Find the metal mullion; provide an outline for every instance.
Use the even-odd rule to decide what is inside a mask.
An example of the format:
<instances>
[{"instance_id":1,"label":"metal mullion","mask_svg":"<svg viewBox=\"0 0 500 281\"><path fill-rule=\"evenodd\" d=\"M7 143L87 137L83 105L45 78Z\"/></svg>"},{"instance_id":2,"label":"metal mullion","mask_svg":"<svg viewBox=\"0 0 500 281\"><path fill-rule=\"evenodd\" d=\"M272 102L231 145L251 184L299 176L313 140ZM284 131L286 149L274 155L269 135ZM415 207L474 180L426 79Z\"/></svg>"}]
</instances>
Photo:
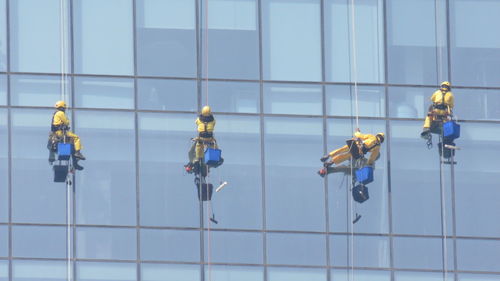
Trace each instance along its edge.
<instances>
[{"instance_id":1,"label":"metal mullion","mask_svg":"<svg viewBox=\"0 0 500 281\"><path fill-rule=\"evenodd\" d=\"M6 0L5 5L6 19L6 63L7 61L6 69L7 73L6 77L7 101L7 149L8 149L7 154L7 166L8 204L8 280L12 281L13 276L12 245L12 221L13 217L12 194L12 171L13 173L12 164L12 125L11 108L9 107L11 103L11 99L10 70L10 0Z\"/></svg>"}]
</instances>

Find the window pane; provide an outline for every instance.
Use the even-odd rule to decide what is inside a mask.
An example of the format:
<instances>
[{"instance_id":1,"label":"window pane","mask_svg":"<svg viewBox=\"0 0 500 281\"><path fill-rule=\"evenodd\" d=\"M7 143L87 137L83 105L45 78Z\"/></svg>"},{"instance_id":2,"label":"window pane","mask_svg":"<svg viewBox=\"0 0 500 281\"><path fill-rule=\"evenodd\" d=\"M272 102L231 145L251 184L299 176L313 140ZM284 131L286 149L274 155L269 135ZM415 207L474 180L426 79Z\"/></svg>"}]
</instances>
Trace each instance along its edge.
<instances>
[{"instance_id":1,"label":"window pane","mask_svg":"<svg viewBox=\"0 0 500 281\"><path fill-rule=\"evenodd\" d=\"M352 271L348 270L338 270L332 270L331 272L332 276L332 280L339 281L348 281L352 280L361 281L391 281L390 272L380 271L356 270Z\"/></svg>"},{"instance_id":2,"label":"window pane","mask_svg":"<svg viewBox=\"0 0 500 281\"><path fill-rule=\"evenodd\" d=\"M195 0L172 0L168 1L146 0L138 0L137 2L137 65L139 75L163 76L184 77L195 77L197 72L196 51L195 12Z\"/></svg>"},{"instance_id":3,"label":"window pane","mask_svg":"<svg viewBox=\"0 0 500 281\"><path fill-rule=\"evenodd\" d=\"M259 264L263 264L263 237L261 233L255 233L220 231L211 231L209 238L207 232L205 232L205 241L210 241L210 257L208 257L208 243L205 244L205 260L209 260L216 263L236 263Z\"/></svg>"},{"instance_id":4,"label":"window pane","mask_svg":"<svg viewBox=\"0 0 500 281\"><path fill-rule=\"evenodd\" d=\"M388 33L387 47L388 49L388 79L390 83L413 84L435 84L441 82L437 80L446 80L448 63L447 62L446 41L446 8L444 3L438 7L438 21L436 24L436 2L433 0L412 0L406 1L390 0L387 5L388 13L387 19Z\"/></svg>"},{"instance_id":5,"label":"window pane","mask_svg":"<svg viewBox=\"0 0 500 281\"><path fill-rule=\"evenodd\" d=\"M141 224L151 226L175 226L196 227L200 224L199 211L199 206L196 189L192 176L182 173L184 164L188 163L188 153L191 143L190 139L194 136L196 131L194 121L196 117L194 114L156 114L140 113L139 118L139 126L140 192Z\"/></svg>"},{"instance_id":6,"label":"window pane","mask_svg":"<svg viewBox=\"0 0 500 281\"><path fill-rule=\"evenodd\" d=\"M51 120L53 110L29 110L17 109L11 111L12 141L12 184L15 188L12 189L12 214L14 222L65 223L66 219L66 192L64 184L55 184L53 181L53 173L52 169L48 163L48 152L45 148Z\"/></svg>"},{"instance_id":7,"label":"window pane","mask_svg":"<svg viewBox=\"0 0 500 281\"><path fill-rule=\"evenodd\" d=\"M236 280L241 281L263 281L264 272L262 267L254 267L232 266L210 266L210 271L208 271L208 267L205 267L205 276L209 276L208 278L212 280L225 281L232 281Z\"/></svg>"},{"instance_id":8,"label":"window pane","mask_svg":"<svg viewBox=\"0 0 500 281\"><path fill-rule=\"evenodd\" d=\"M262 33L263 63L263 75L265 80L287 80L310 81L320 81L322 76L321 67L320 0L270 0L262 2L262 22L263 29Z\"/></svg>"},{"instance_id":9,"label":"window pane","mask_svg":"<svg viewBox=\"0 0 500 281\"><path fill-rule=\"evenodd\" d=\"M156 260L183 262L200 262L200 231L172 230L142 229L140 238L141 240L141 260Z\"/></svg>"},{"instance_id":10,"label":"window pane","mask_svg":"<svg viewBox=\"0 0 500 281\"><path fill-rule=\"evenodd\" d=\"M384 53L383 46L384 42L383 29L383 5L381 0L367 0L357 1L354 7L355 17L355 30L352 27L352 9L351 2L346 0L325 0L325 39L326 49L325 53L326 67L326 80L337 82L349 82L354 81L356 75L358 82L377 83L384 83ZM355 31L356 36L356 60L354 60L354 39L352 35Z\"/></svg>"},{"instance_id":11,"label":"window pane","mask_svg":"<svg viewBox=\"0 0 500 281\"><path fill-rule=\"evenodd\" d=\"M500 274L496 275L490 274L459 274L458 276L458 280L461 281L494 281L499 280L500 276Z\"/></svg>"},{"instance_id":12,"label":"window pane","mask_svg":"<svg viewBox=\"0 0 500 281\"><path fill-rule=\"evenodd\" d=\"M375 162L374 181L368 185L370 199L361 204L356 203L352 200L350 171L347 173L333 173L328 176L328 188L330 228L334 231L339 232L351 232L384 233L388 233L388 186L386 156L387 146L385 142L381 147L380 152L380 158ZM353 136L355 128L355 124L354 120L344 120L328 119L328 134L327 153L345 145L345 141ZM363 133L376 134L380 132L385 132L385 121L378 121L360 120L361 132ZM350 215L351 204L354 204L354 209L353 216L357 213L363 217L351 228L352 222L355 218ZM316 163L316 170L322 166L317 156ZM348 160L341 165L349 165Z\"/></svg>"},{"instance_id":13,"label":"window pane","mask_svg":"<svg viewBox=\"0 0 500 281\"><path fill-rule=\"evenodd\" d=\"M265 84L264 89L264 113L283 114L309 114L318 115L322 114L322 90L321 86L313 85L277 84Z\"/></svg>"},{"instance_id":14,"label":"window pane","mask_svg":"<svg viewBox=\"0 0 500 281\"><path fill-rule=\"evenodd\" d=\"M57 261L45 261L14 260L12 263L12 281L62 281L66 280L67 274L67 268L65 262Z\"/></svg>"},{"instance_id":15,"label":"window pane","mask_svg":"<svg viewBox=\"0 0 500 281\"><path fill-rule=\"evenodd\" d=\"M134 124L134 117L132 113L92 111L82 111L76 113L76 129L81 138L84 147L83 152L88 160L79 162L85 166L85 170L76 174L76 188L77 224L95 224L136 225L135 143Z\"/></svg>"},{"instance_id":16,"label":"window pane","mask_svg":"<svg viewBox=\"0 0 500 281\"><path fill-rule=\"evenodd\" d=\"M56 101L61 100L61 77L59 76L12 75L10 78L11 105L20 106L40 106L53 107ZM70 99L71 96L69 83L65 83L64 93L66 97L65 101L70 105L71 104ZM50 119L47 124L50 129Z\"/></svg>"},{"instance_id":17,"label":"window pane","mask_svg":"<svg viewBox=\"0 0 500 281\"><path fill-rule=\"evenodd\" d=\"M74 13L75 68L75 73L92 74L103 74L126 75L133 74L133 45L132 0L109 0L105 1L97 0L75 0L73 15Z\"/></svg>"},{"instance_id":18,"label":"window pane","mask_svg":"<svg viewBox=\"0 0 500 281\"><path fill-rule=\"evenodd\" d=\"M462 239L457 239L458 267L460 270L498 272L500 272L500 265L498 262L500 259L500 241L496 240L484 240Z\"/></svg>"},{"instance_id":19,"label":"window pane","mask_svg":"<svg viewBox=\"0 0 500 281\"><path fill-rule=\"evenodd\" d=\"M206 77L207 66L205 66L206 60L205 40L208 40L208 78L259 79L259 51L258 44L259 36L257 12L257 4L255 0L214 0L209 2L208 29L209 27L208 38L205 35L205 14L202 15L203 20L201 24L202 32L202 62L204 74L203 76ZM202 13L206 13L205 12L205 2L202 6Z\"/></svg>"},{"instance_id":20,"label":"window pane","mask_svg":"<svg viewBox=\"0 0 500 281\"><path fill-rule=\"evenodd\" d=\"M7 60L6 56L7 52L6 33L7 35L6 28L6 0L0 0L0 18L3 20L0 20L0 71L3 71L2 72L7 70ZM1 95L0 93L0 97L1 99Z\"/></svg>"},{"instance_id":21,"label":"window pane","mask_svg":"<svg viewBox=\"0 0 500 281\"><path fill-rule=\"evenodd\" d=\"M137 87L138 97L138 105L140 109L155 110L167 110L190 111L196 111L197 107L197 84L195 80L171 80L149 79L138 79Z\"/></svg>"},{"instance_id":22,"label":"window pane","mask_svg":"<svg viewBox=\"0 0 500 281\"><path fill-rule=\"evenodd\" d=\"M66 253L66 249L67 241L66 237L67 233L65 227L26 226L14 226L12 230L13 257L45 258L67 258Z\"/></svg>"},{"instance_id":23,"label":"window pane","mask_svg":"<svg viewBox=\"0 0 500 281\"><path fill-rule=\"evenodd\" d=\"M450 2L450 11L451 45L452 76L455 84L473 86L487 86L496 87L500 86L500 78L497 74L500 70L500 37L488 35L497 33L497 27L500 26L500 2L487 0L458 0ZM470 22L462 20L466 18L475 18L476 20Z\"/></svg>"},{"instance_id":24,"label":"window pane","mask_svg":"<svg viewBox=\"0 0 500 281\"><path fill-rule=\"evenodd\" d=\"M108 263L86 262L79 262L76 269L77 275L76 280L79 281L133 281L137 280L137 265L134 263Z\"/></svg>"},{"instance_id":25,"label":"window pane","mask_svg":"<svg viewBox=\"0 0 500 281\"><path fill-rule=\"evenodd\" d=\"M61 72L61 19L60 0L48 0L44 1L34 0L17 0L15 1L9 1L10 9L10 29L11 27L10 41L11 71L24 72ZM69 36L65 35L63 40L66 42L64 59L68 62L69 44ZM69 10L65 12L66 24L69 25ZM69 1L65 1L65 8L69 6Z\"/></svg>"},{"instance_id":26,"label":"window pane","mask_svg":"<svg viewBox=\"0 0 500 281\"><path fill-rule=\"evenodd\" d=\"M232 82L224 82L214 81L208 83L210 103L214 111L221 112L255 113L260 113L260 87L258 83ZM203 96L206 96L206 85L203 81L202 86Z\"/></svg>"},{"instance_id":27,"label":"window pane","mask_svg":"<svg viewBox=\"0 0 500 281\"><path fill-rule=\"evenodd\" d=\"M8 149L7 123L7 109L0 109L0 222L8 222L8 212L9 208L8 197Z\"/></svg>"},{"instance_id":28,"label":"window pane","mask_svg":"<svg viewBox=\"0 0 500 281\"><path fill-rule=\"evenodd\" d=\"M6 105L7 103L7 76L5 75L0 75L0 105Z\"/></svg>"},{"instance_id":29,"label":"window pane","mask_svg":"<svg viewBox=\"0 0 500 281\"><path fill-rule=\"evenodd\" d=\"M313 265L322 266L326 265L326 240L324 235L314 234L296 234L288 233L284 234L280 233L267 233L267 245L268 263L273 264L302 265Z\"/></svg>"},{"instance_id":30,"label":"window pane","mask_svg":"<svg viewBox=\"0 0 500 281\"><path fill-rule=\"evenodd\" d=\"M389 239L386 237L354 236L354 241L351 243L352 236L340 235L332 235L330 238L330 256L333 261L333 266L342 266L344 267L351 266L350 257L351 252L353 249L353 261L355 267L380 267L385 268L390 267L389 262Z\"/></svg>"},{"instance_id":31,"label":"window pane","mask_svg":"<svg viewBox=\"0 0 500 281\"><path fill-rule=\"evenodd\" d=\"M169 264L141 264L141 280L144 281L196 281L200 280L201 276L200 271L200 265L191 265Z\"/></svg>"},{"instance_id":32,"label":"window pane","mask_svg":"<svg viewBox=\"0 0 500 281\"><path fill-rule=\"evenodd\" d=\"M8 226L2 225L0 225L0 256L3 257L8 257L9 255L9 237ZM0 268L0 278L2 277L1 272L2 271Z\"/></svg>"},{"instance_id":33,"label":"window pane","mask_svg":"<svg viewBox=\"0 0 500 281\"><path fill-rule=\"evenodd\" d=\"M77 258L90 259L114 259L135 260L137 257L137 243L136 229L103 228L87 228L77 227L77 235L76 248Z\"/></svg>"},{"instance_id":34,"label":"window pane","mask_svg":"<svg viewBox=\"0 0 500 281\"><path fill-rule=\"evenodd\" d=\"M326 271L323 269L298 268L288 268L282 267L276 268L268 267L268 281L301 281L305 280L312 281L327 281L327 276Z\"/></svg>"},{"instance_id":35,"label":"window pane","mask_svg":"<svg viewBox=\"0 0 500 281\"><path fill-rule=\"evenodd\" d=\"M134 108L134 83L133 79L113 78L91 78L75 77L75 99L76 107L101 108L121 108L130 109Z\"/></svg>"},{"instance_id":36,"label":"window pane","mask_svg":"<svg viewBox=\"0 0 500 281\"><path fill-rule=\"evenodd\" d=\"M456 103L454 110L454 114L461 119L490 120L500 120L500 90L495 90L483 89L479 90L471 89L458 89L454 91Z\"/></svg>"},{"instance_id":37,"label":"window pane","mask_svg":"<svg viewBox=\"0 0 500 281\"><path fill-rule=\"evenodd\" d=\"M7 261L0 261L0 281L9 281L9 262Z\"/></svg>"},{"instance_id":38,"label":"window pane","mask_svg":"<svg viewBox=\"0 0 500 281\"><path fill-rule=\"evenodd\" d=\"M431 105L430 97L431 97L436 88L406 87L389 87L388 91L389 99L389 117L410 118L424 118L427 114L429 105Z\"/></svg>"},{"instance_id":39,"label":"window pane","mask_svg":"<svg viewBox=\"0 0 500 281\"><path fill-rule=\"evenodd\" d=\"M267 228L272 229L303 230L314 231L325 231L325 213L323 180L313 171L318 168L320 155L322 155L322 120L310 118L265 118L265 127L266 196Z\"/></svg>"},{"instance_id":40,"label":"window pane","mask_svg":"<svg viewBox=\"0 0 500 281\"><path fill-rule=\"evenodd\" d=\"M356 107L354 87L343 85L327 85L326 88L327 115L344 116L356 116ZM358 86L358 112L359 116L378 117L385 117L385 92L383 87L367 86Z\"/></svg>"},{"instance_id":41,"label":"window pane","mask_svg":"<svg viewBox=\"0 0 500 281\"><path fill-rule=\"evenodd\" d=\"M403 237L393 237L394 257L394 267L399 268L424 269L428 269L443 270L443 249L442 247L443 239L439 238L425 238ZM448 258L447 263L447 270L453 270L453 243L452 239L447 239L447 254Z\"/></svg>"},{"instance_id":42,"label":"window pane","mask_svg":"<svg viewBox=\"0 0 500 281\"><path fill-rule=\"evenodd\" d=\"M395 281L419 281L423 280L428 281L442 281L443 279L443 273L439 273L419 272L395 272ZM453 280L452 273L449 273L448 278Z\"/></svg>"}]
</instances>

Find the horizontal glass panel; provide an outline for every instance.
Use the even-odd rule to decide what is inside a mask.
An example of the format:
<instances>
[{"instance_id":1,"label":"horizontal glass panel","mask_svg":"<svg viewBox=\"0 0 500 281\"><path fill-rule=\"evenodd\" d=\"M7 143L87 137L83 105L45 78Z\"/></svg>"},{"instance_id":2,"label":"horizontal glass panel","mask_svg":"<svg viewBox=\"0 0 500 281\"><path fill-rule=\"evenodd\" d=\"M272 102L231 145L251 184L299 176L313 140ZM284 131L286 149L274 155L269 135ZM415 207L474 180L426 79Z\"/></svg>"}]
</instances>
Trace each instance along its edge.
<instances>
[{"instance_id":1,"label":"horizontal glass panel","mask_svg":"<svg viewBox=\"0 0 500 281\"><path fill-rule=\"evenodd\" d=\"M76 268L76 280L79 281L133 281L137 280L137 265L134 263L129 263L91 262L78 262Z\"/></svg>"},{"instance_id":2,"label":"horizontal glass panel","mask_svg":"<svg viewBox=\"0 0 500 281\"><path fill-rule=\"evenodd\" d=\"M17 257L44 258L66 258L67 232L65 227L33 226L13 226L12 231L12 256Z\"/></svg>"},{"instance_id":3,"label":"horizontal glass panel","mask_svg":"<svg viewBox=\"0 0 500 281\"><path fill-rule=\"evenodd\" d=\"M500 260L500 241L496 240L484 240L462 239L457 239L458 267L460 270L477 271L500 272L500 265L497 260Z\"/></svg>"},{"instance_id":4,"label":"horizontal glass panel","mask_svg":"<svg viewBox=\"0 0 500 281\"><path fill-rule=\"evenodd\" d=\"M4 225L0 225L0 256L3 257L8 257L9 255L9 237L8 226ZM1 277L1 273L0 275Z\"/></svg>"},{"instance_id":5,"label":"horizontal glass panel","mask_svg":"<svg viewBox=\"0 0 500 281\"><path fill-rule=\"evenodd\" d=\"M0 42L2 42L0 45L0 71L6 71L7 67L7 60L6 56L7 52L7 47L6 40L7 34L6 25L7 23L6 18L7 20L6 13L6 0L0 0L0 18L5 19L0 21ZM1 100L1 94L0 95L0 102ZM2 104L1 101L0 104ZM0 85L2 84L1 82ZM0 92L1 93L1 89Z\"/></svg>"},{"instance_id":6,"label":"horizontal glass panel","mask_svg":"<svg viewBox=\"0 0 500 281\"><path fill-rule=\"evenodd\" d=\"M144 281L194 281L201 280L201 274L200 265L193 265L171 264L152 264L143 263L141 266L141 280Z\"/></svg>"},{"instance_id":7,"label":"horizontal glass panel","mask_svg":"<svg viewBox=\"0 0 500 281\"><path fill-rule=\"evenodd\" d=\"M208 89L211 107L213 111L220 112L257 113L260 113L260 88L259 83L241 82L228 82L212 81L208 83ZM204 82L201 84L203 96L206 97L207 89L206 83Z\"/></svg>"},{"instance_id":8,"label":"horizontal glass panel","mask_svg":"<svg viewBox=\"0 0 500 281\"><path fill-rule=\"evenodd\" d=\"M268 267L268 281L301 281L305 280L312 281L327 281L327 272L323 269L301 268L294 268L278 267L276 268L272 267Z\"/></svg>"},{"instance_id":9,"label":"horizontal glass panel","mask_svg":"<svg viewBox=\"0 0 500 281\"><path fill-rule=\"evenodd\" d=\"M53 107L57 100L64 100L69 105L71 105L70 96L71 98L69 81L63 85L63 90L61 87L61 77L59 76L19 75L12 75L10 78L11 105L20 106L40 106ZM61 95L61 91L63 91L64 99ZM50 126L50 119L47 125Z\"/></svg>"},{"instance_id":10,"label":"horizontal glass panel","mask_svg":"<svg viewBox=\"0 0 500 281\"><path fill-rule=\"evenodd\" d=\"M7 103L7 76L2 74L1 76L0 74L0 105L6 105ZM1 67L1 56L2 56L0 51L0 69ZM1 45L0 47L1 49Z\"/></svg>"},{"instance_id":11,"label":"horizontal glass panel","mask_svg":"<svg viewBox=\"0 0 500 281\"><path fill-rule=\"evenodd\" d=\"M443 279L443 273L423 272L413 272L409 271L407 272L396 272L394 273L395 277L394 281L419 281L423 280L428 281L442 281ZM453 278L453 273L448 273L447 279L448 277L451 281Z\"/></svg>"},{"instance_id":12,"label":"horizontal glass panel","mask_svg":"<svg viewBox=\"0 0 500 281\"><path fill-rule=\"evenodd\" d=\"M117 108L130 109L134 108L134 83L133 79L119 78L102 78L80 77L75 77L75 107L100 108Z\"/></svg>"},{"instance_id":13,"label":"horizontal glass panel","mask_svg":"<svg viewBox=\"0 0 500 281\"><path fill-rule=\"evenodd\" d=\"M7 260L5 260L0 261L0 281L9 281L9 263Z\"/></svg>"},{"instance_id":14,"label":"horizontal glass panel","mask_svg":"<svg viewBox=\"0 0 500 281\"><path fill-rule=\"evenodd\" d=\"M307 85L285 84L264 84L264 113L283 114L301 114L322 115L322 88L318 85Z\"/></svg>"},{"instance_id":15,"label":"horizontal glass panel","mask_svg":"<svg viewBox=\"0 0 500 281\"><path fill-rule=\"evenodd\" d=\"M263 267L258 267L228 266L211 266L209 267L205 267L205 274L206 278L213 280L224 281L232 281L236 280L241 281L264 281L264 272Z\"/></svg>"},{"instance_id":16,"label":"horizontal glass panel","mask_svg":"<svg viewBox=\"0 0 500 281\"><path fill-rule=\"evenodd\" d=\"M137 240L136 229L103 228L87 227L78 227L76 235L76 248L77 258L90 259L114 259L133 260L137 259Z\"/></svg>"},{"instance_id":17,"label":"horizontal glass panel","mask_svg":"<svg viewBox=\"0 0 500 281\"><path fill-rule=\"evenodd\" d=\"M167 110L190 111L196 111L197 107L197 82L194 80L146 79L138 79L137 84L138 106L140 109L155 110Z\"/></svg>"},{"instance_id":18,"label":"horizontal glass panel","mask_svg":"<svg viewBox=\"0 0 500 281\"><path fill-rule=\"evenodd\" d=\"M359 270L357 269L353 271L349 270L343 270L340 269L336 270L331 271L332 280L339 281L348 281L352 280L361 281L390 281L391 279L390 272L386 271L377 271Z\"/></svg>"},{"instance_id":19,"label":"horizontal glass panel","mask_svg":"<svg viewBox=\"0 0 500 281\"><path fill-rule=\"evenodd\" d=\"M357 101L356 100L356 93L354 87L346 85L326 85L326 106L328 115L343 116L356 116L356 112L358 116L379 117L385 117L385 92L383 87L369 86L358 86Z\"/></svg>"},{"instance_id":20,"label":"horizontal glass panel","mask_svg":"<svg viewBox=\"0 0 500 281\"><path fill-rule=\"evenodd\" d=\"M205 244L205 260L210 259L211 262L220 263L238 263L259 264L263 264L263 237L261 233L230 232L228 231L212 231L209 233L205 233L205 241L209 241L210 245L209 249L207 244Z\"/></svg>"},{"instance_id":21,"label":"horizontal glass panel","mask_svg":"<svg viewBox=\"0 0 500 281\"><path fill-rule=\"evenodd\" d=\"M410 118L424 118L427 114L429 105L431 105L430 97L431 97L436 88L409 87L389 87L388 91L389 101L389 117Z\"/></svg>"},{"instance_id":22,"label":"horizontal glass panel","mask_svg":"<svg viewBox=\"0 0 500 281\"><path fill-rule=\"evenodd\" d=\"M389 240L387 237L354 236L338 235L332 235L330 238L330 256L334 266L351 266L351 261L353 262L355 267L380 267L385 268L390 267L389 262L389 251L390 253ZM352 243L350 239L354 239Z\"/></svg>"},{"instance_id":23,"label":"horizontal glass panel","mask_svg":"<svg viewBox=\"0 0 500 281\"><path fill-rule=\"evenodd\" d=\"M8 200L9 196L8 195L8 148L7 122L7 109L0 109L0 222L7 222L8 220L9 205Z\"/></svg>"},{"instance_id":24,"label":"horizontal glass panel","mask_svg":"<svg viewBox=\"0 0 500 281\"><path fill-rule=\"evenodd\" d=\"M454 92L456 103L454 110L454 114L458 119L479 120L500 120L500 90L494 90L482 89L478 90L474 89L456 89Z\"/></svg>"},{"instance_id":25,"label":"horizontal glass panel","mask_svg":"<svg viewBox=\"0 0 500 281\"><path fill-rule=\"evenodd\" d=\"M199 262L200 260L200 231L173 230L141 229L141 260L156 260L170 261Z\"/></svg>"},{"instance_id":26,"label":"horizontal glass panel","mask_svg":"<svg viewBox=\"0 0 500 281\"><path fill-rule=\"evenodd\" d=\"M12 281L65 281L67 276L67 266L66 262L58 261L41 261L19 260L13 260L12 263Z\"/></svg>"},{"instance_id":27,"label":"horizontal glass panel","mask_svg":"<svg viewBox=\"0 0 500 281\"><path fill-rule=\"evenodd\" d=\"M314 234L296 234L288 233L284 234L280 233L267 233L267 251L268 263L273 264L300 265L311 265L324 266L326 263L326 240L324 235Z\"/></svg>"},{"instance_id":28,"label":"horizontal glass panel","mask_svg":"<svg viewBox=\"0 0 500 281\"><path fill-rule=\"evenodd\" d=\"M500 280L500 274L495 275L493 274L459 274L458 276L458 280L461 281L493 281Z\"/></svg>"},{"instance_id":29,"label":"horizontal glass panel","mask_svg":"<svg viewBox=\"0 0 500 281\"><path fill-rule=\"evenodd\" d=\"M443 246L442 248L443 239L437 238L425 238L403 237L393 237L394 261L394 267L398 268L421 269L429 269L442 270L445 268L443 265ZM453 243L452 239L446 239L447 245L446 249L448 258L446 266L446 270L452 270L454 265L453 260Z\"/></svg>"}]
</instances>

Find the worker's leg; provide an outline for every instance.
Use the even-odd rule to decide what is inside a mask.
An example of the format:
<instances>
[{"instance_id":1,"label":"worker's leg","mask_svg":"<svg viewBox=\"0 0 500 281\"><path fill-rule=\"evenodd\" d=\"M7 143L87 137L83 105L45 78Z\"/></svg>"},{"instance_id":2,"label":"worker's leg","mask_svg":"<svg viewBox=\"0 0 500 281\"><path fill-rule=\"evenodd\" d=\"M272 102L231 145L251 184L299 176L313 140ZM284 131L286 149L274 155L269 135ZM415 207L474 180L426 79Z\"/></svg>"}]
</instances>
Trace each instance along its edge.
<instances>
[{"instance_id":1,"label":"worker's leg","mask_svg":"<svg viewBox=\"0 0 500 281\"><path fill-rule=\"evenodd\" d=\"M192 146L191 146L189 151L188 153L189 163L193 163L195 160L195 156L196 156L195 152L196 142L197 144L196 140L194 140Z\"/></svg>"},{"instance_id":2,"label":"worker's leg","mask_svg":"<svg viewBox=\"0 0 500 281\"><path fill-rule=\"evenodd\" d=\"M338 149L334 150L329 153L329 156L333 158L334 157L340 154L345 153L349 151L349 147L346 145Z\"/></svg>"},{"instance_id":3,"label":"worker's leg","mask_svg":"<svg viewBox=\"0 0 500 281\"><path fill-rule=\"evenodd\" d=\"M346 153L339 154L333 157L332 160L336 165L337 165L351 158L351 154L348 152L344 152Z\"/></svg>"},{"instance_id":4,"label":"worker's leg","mask_svg":"<svg viewBox=\"0 0 500 281\"><path fill-rule=\"evenodd\" d=\"M69 137L73 139L73 143L74 145L75 151L80 151L82 147L81 144L80 138L75 134L67 130L66 135Z\"/></svg>"},{"instance_id":5,"label":"worker's leg","mask_svg":"<svg viewBox=\"0 0 500 281\"><path fill-rule=\"evenodd\" d=\"M428 129L426 130L430 129L432 121L433 120L432 116L428 115L427 115L424 122L424 127L423 125L424 130Z\"/></svg>"},{"instance_id":6,"label":"worker's leg","mask_svg":"<svg viewBox=\"0 0 500 281\"><path fill-rule=\"evenodd\" d=\"M195 161L197 161L203 158L204 156L204 149L203 140L200 138L201 139L197 140L195 148L195 157L196 157Z\"/></svg>"}]
</instances>

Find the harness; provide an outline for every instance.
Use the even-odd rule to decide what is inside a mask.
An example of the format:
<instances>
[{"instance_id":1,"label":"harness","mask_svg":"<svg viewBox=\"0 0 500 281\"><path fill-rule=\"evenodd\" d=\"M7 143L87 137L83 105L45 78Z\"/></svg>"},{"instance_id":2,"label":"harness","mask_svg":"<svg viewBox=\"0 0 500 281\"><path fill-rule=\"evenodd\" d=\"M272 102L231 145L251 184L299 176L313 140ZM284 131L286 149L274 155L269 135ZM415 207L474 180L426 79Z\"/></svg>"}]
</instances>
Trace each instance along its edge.
<instances>
[{"instance_id":1,"label":"harness","mask_svg":"<svg viewBox=\"0 0 500 281\"><path fill-rule=\"evenodd\" d=\"M442 93L442 98L441 103L434 103L433 106L434 109L445 110L449 107L445 104L445 97L448 92L447 90L445 93Z\"/></svg>"},{"instance_id":2,"label":"harness","mask_svg":"<svg viewBox=\"0 0 500 281\"><path fill-rule=\"evenodd\" d=\"M54 125L54 118L56 114L59 110L55 111L52 117L51 127L51 131L54 132L61 130L63 130L67 129L67 126L63 124L58 125Z\"/></svg>"},{"instance_id":3,"label":"harness","mask_svg":"<svg viewBox=\"0 0 500 281\"><path fill-rule=\"evenodd\" d=\"M212 138L213 136L213 132L209 132L207 129L208 127L208 123L215 121L213 115L206 116L200 115L199 116L199 120L203 123L204 127L204 131L200 132L199 133L199 137L206 138Z\"/></svg>"}]
</instances>

